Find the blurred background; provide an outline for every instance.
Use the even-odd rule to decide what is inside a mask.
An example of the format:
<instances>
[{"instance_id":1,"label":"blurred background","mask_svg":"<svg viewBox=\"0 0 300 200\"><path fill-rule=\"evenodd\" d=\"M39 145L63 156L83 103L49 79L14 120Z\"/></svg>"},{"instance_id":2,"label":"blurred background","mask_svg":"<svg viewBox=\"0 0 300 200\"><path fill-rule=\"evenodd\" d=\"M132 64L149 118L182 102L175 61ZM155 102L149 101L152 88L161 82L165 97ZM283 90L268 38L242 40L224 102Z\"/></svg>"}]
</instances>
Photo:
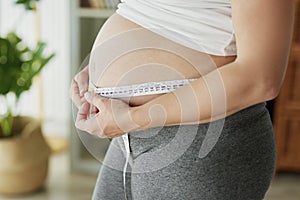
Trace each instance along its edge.
<instances>
[{"instance_id":1,"label":"blurred background","mask_svg":"<svg viewBox=\"0 0 300 200\"><path fill-rule=\"evenodd\" d=\"M97 33L107 18L114 13L118 0L0 0L0 66L0 118L2 129L0 133L0 200L11 199L54 200L77 200L90 199L96 179L98 170L110 141L93 137L77 131L74 127L71 102L69 98L69 88L71 79L79 70L90 51ZM273 122L277 143L277 171L265 200L300 200L300 194L300 60L300 0L295 0L296 16L292 49L286 78L279 96L267 105ZM98 151L89 152L85 147L86 143L99 147ZM8 68L8 63L13 63L20 68ZM28 117L19 118L13 117L10 113ZM10 136L10 130L19 134ZM24 91L19 89L27 86L28 90ZM43 45L37 42L44 41Z\"/></svg>"}]
</instances>

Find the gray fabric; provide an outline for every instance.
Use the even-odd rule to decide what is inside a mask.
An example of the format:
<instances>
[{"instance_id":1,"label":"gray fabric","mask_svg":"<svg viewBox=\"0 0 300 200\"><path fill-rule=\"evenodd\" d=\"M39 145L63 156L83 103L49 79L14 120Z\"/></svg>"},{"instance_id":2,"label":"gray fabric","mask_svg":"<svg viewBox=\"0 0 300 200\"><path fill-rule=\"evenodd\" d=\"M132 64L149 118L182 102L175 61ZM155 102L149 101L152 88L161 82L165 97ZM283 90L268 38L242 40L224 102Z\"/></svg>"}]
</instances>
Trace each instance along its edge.
<instances>
[{"instance_id":1,"label":"gray fabric","mask_svg":"<svg viewBox=\"0 0 300 200\"><path fill-rule=\"evenodd\" d=\"M273 126L265 102L248 107L224 119L204 124L158 127L130 133L130 146L132 153L132 160L127 170L126 187L127 199L142 200L171 200L175 199L186 200L262 200L269 186L275 170L275 144ZM123 177L122 172L124 164L124 145L121 137L113 139L101 168L93 196L93 200L124 200ZM217 137L217 141L210 152L204 157L199 156L200 148L204 146L203 142L208 132L219 132L216 127L221 128L221 134Z\"/></svg>"}]
</instances>

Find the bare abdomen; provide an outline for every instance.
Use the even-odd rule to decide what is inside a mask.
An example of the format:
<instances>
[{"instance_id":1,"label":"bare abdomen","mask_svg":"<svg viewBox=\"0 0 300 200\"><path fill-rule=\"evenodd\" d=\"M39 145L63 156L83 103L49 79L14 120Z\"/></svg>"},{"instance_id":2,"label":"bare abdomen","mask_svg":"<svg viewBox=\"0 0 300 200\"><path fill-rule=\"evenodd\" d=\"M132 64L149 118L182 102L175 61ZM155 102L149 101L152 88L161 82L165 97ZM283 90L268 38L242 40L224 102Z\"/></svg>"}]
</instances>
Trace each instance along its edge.
<instances>
[{"instance_id":1,"label":"bare abdomen","mask_svg":"<svg viewBox=\"0 0 300 200\"><path fill-rule=\"evenodd\" d=\"M106 22L99 32L94 44L89 65L90 75L90 79L95 86L100 87L111 87L157 81L172 80L192 78L198 78L211 71L235 60L235 56L226 57L214 56L190 49L145 29L138 25L124 18L117 14L113 14ZM133 106L137 106L145 103L160 95L148 95L123 99Z\"/></svg>"}]
</instances>

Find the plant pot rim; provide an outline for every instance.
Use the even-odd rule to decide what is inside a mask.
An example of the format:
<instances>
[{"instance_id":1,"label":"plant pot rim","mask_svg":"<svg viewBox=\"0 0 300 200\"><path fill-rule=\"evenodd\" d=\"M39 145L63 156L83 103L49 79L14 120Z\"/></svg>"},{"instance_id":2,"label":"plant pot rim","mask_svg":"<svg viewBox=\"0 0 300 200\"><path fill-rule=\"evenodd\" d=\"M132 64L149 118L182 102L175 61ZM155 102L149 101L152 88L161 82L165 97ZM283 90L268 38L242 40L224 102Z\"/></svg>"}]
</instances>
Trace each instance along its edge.
<instances>
[{"instance_id":1,"label":"plant pot rim","mask_svg":"<svg viewBox=\"0 0 300 200\"><path fill-rule=\"evenodd\" d=\"M15 122L15 120L23 120L25 121L25 125L20 129L22 129L21 132L22 132L22 131L26 126L27 125L31 123L34 123L36 127L37 128L41 128L41 124L39 120L38 119L31 116L22 115L18 115L13 117ZM16 134L10 137L0 137L0 142L6 142L16 140L22 140L24 139L24 135L21 133L20 134ZM16 124L12 125L15 126L15 125Z\"/></svg>"}]
</instances>

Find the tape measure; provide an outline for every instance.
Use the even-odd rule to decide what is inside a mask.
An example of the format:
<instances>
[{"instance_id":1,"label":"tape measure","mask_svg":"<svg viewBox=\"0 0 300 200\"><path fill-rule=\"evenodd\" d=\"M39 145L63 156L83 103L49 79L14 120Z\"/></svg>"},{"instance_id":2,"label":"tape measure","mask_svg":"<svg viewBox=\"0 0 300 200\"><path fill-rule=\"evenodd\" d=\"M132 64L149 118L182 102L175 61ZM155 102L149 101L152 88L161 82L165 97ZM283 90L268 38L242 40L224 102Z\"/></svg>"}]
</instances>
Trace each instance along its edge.
<instances>
[{"instance_id":1,"label":"tape measure","mask_svg":"<svg viewBox=\"0 0 300 200\"><path fill-rule=\"evenodd\" d=\"M196 80L194 77L193 79L172 80L170 81L152 82L142 83L143 84L128 85L124 86L97 88L91 82L89 86L91 92L92 91L104 97L111 98L120 98L131 97L147 95L156 94L161 94L170 92L177 89L178 88L195 80Z\"/></svg>"},{"instance_id":2,"label":"tape measure","mask_svg":"<svg viewBox=\"0 0 300 200\"><path fill-rule=\"evenodd\" d=\"M196 78L192 78L190 79L174 80L168 81L154 82L150 82L139 84L114 87L96 88L90 81L89 86L89 90L94 92L95 93L107 98L122 98L139 96L155 94L161 94L170 92L175 90L180 87L185 85L193 81L197 80ZM126 155L125 156L125 162L123 170L123 182L125 195L125 199L127 199L126 190L126 172L130 157L130 147L128 134L123 134L122 137L124 143Z\"/></svg>"}]
</instances>

